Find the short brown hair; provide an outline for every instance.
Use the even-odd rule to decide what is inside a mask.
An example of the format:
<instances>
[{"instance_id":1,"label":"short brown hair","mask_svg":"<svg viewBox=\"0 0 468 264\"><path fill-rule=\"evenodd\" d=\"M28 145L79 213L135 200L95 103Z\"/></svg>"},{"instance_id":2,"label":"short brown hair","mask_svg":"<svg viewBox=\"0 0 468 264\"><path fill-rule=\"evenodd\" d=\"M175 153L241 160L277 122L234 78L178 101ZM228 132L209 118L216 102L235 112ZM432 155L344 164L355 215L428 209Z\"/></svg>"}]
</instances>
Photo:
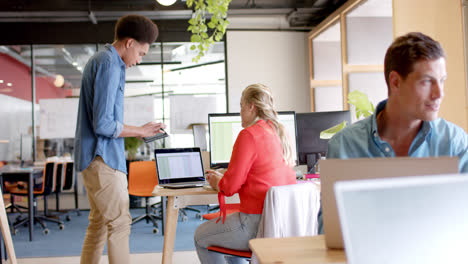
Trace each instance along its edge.
<instances>
[{"instance_id":1,"label":"short brown hair","mask_svg":"<svg viewBox=\"0 0 468 264\"><path fill-rule=\"evenodd\" d=\"M152 21L144 16L138 15L127 15L120 18L117 22L115 28L115 40L122 40L126 38L132 38L141 43L146 43L150 44L154 42L158 35L158 28L156 24Z\"/></svg>"},{"instance_id":2,"label":"short brown hair","mask_svg":"<svg viewBox=\"0 0 468 264\"><path fill-rule=\"evenodd\" d=\"M390 71L395 71L405 79L413 70L413 65L422 60L435 60L441 58L445 58L445 53L439 42L436 41L430 37L419 32L412 32L396 38L388 49L385 56L384 65L384 72L389 94L390 92L389 77Z\"/></svg>"}]
</instances>

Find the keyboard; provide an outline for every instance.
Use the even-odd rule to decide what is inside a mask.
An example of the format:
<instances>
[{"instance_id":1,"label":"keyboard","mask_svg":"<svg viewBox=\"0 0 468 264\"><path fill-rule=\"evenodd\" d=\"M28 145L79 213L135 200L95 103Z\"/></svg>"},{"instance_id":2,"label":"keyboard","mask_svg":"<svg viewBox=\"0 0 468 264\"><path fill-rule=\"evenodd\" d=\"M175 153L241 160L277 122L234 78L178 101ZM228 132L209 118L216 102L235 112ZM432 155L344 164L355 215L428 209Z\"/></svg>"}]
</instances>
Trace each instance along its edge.
<instances>
[{"instance_id":1,"label":"keyboard","mask_svg":"<svg viewBox=\"0 0 468 264\"><path fill-rule=\"evenodd\" d=\"M198 182L193 182L175 183L162 184L159 186L166 188L178 189L179 188L185 188L200 187L205 185L206 184L203 180L203 182L200 182L196 181Z\"/></svg>"}]
</instances>

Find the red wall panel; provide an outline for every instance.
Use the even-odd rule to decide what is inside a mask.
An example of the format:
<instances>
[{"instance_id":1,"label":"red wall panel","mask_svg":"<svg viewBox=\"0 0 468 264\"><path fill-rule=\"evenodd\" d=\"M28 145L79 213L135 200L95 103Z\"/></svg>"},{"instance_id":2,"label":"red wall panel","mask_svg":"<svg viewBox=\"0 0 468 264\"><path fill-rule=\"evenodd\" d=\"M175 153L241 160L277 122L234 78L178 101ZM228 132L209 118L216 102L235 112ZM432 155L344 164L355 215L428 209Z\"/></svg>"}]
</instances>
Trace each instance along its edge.
<instances>
[{"instance_id":1,"label":"red wall panel","mask_svg":"<svg viewBox=\"0 0 468 264\"><path fill-rule=\"evenodd\" d=\"M0 83L0 93L3 94L25 100L30 101L32 97L31 92L31 73L30 67L25 65L14 58L4 53L0 53L0 80L3 80L3 83ZM38 77L36 74L36 104L41 99L64 98L71 95L71 90L55 87L53 83L54 78L49 76L44 76ZM7 83L12 83L11 87L7 86Z\"/></svg>"}]
</instances>

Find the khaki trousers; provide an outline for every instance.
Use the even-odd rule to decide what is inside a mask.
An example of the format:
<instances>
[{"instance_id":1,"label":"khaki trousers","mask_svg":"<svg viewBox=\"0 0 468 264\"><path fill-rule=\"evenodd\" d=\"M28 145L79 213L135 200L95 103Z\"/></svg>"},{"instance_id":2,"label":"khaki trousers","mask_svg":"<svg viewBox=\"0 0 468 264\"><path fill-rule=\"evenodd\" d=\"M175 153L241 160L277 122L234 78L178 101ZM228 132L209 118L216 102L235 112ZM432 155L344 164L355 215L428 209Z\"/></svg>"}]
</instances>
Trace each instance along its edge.
<instances>
[{"instance_id":1,"label":"khaki trousers","mask_svg":"<svg viewBox=\"0 0 468 264\"><path fill-rule=\"evenodd\" d=\"M97 156L86 169L82 172L84 185L85 185L90 206L89 224L83 245L81 256L81 264L99 264L100 260L106 241L109 261L109 264L129 264L129 238L131 226L131 218L129 210L129 198L126 175L122 172L113 169L106 165L101 157Z\"/></svg>"}]
</instances>

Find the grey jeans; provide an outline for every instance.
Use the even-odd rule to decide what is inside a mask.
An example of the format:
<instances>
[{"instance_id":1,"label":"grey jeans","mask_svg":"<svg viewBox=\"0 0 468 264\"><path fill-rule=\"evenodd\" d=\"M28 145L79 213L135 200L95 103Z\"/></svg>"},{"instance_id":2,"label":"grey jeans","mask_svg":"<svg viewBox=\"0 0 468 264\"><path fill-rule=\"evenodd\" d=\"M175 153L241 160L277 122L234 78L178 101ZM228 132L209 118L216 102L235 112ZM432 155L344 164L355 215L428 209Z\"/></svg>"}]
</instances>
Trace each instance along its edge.
<instances>
[{"instance_id":1,"label":"grey jeans","mask_svg":"<svg viewBox=\"0 0 468 264\"><path fill-rule=\"evenodd\" d=\"M218 264L225 263L225 260L222 254L208 251L206 247L213 246L218 246L236 250L241 250L246 251L250 250L248 245L248 241L256 237L261 214L247 214L239 212L227 215L224 225L221 220L216 224L217 219L213 219L202 224L196 230L194 238L196 250L201 263L204 264ZM232 259L230 263L242 263L242 260L236 260Z\"/></svg>"}]
</instances>

